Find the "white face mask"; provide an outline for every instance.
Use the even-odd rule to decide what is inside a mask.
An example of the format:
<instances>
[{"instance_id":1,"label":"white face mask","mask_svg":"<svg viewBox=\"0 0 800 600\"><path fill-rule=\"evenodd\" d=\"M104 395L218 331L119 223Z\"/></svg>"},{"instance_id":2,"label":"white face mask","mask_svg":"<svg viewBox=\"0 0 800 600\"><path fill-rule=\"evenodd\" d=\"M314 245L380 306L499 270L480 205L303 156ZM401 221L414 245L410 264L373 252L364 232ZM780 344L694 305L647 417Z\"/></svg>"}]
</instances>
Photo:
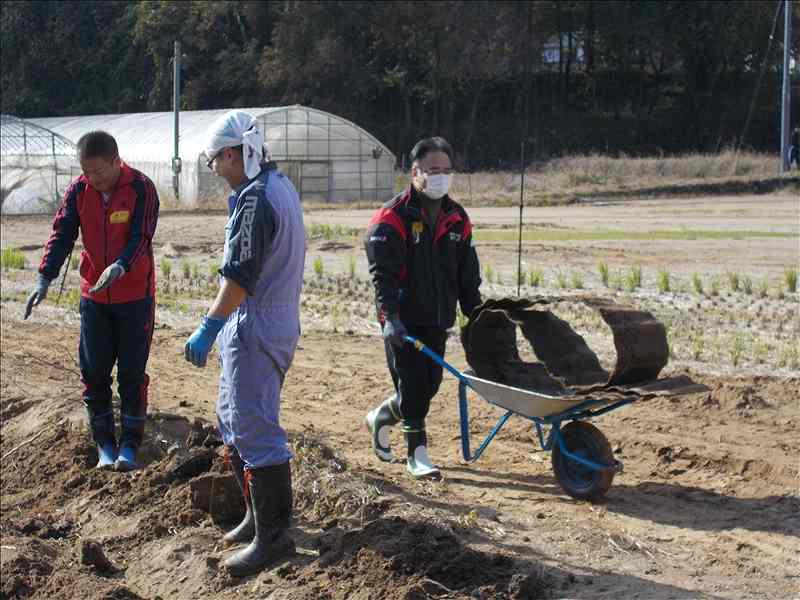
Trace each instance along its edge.
<instances>
[{"instance_id":1,"label":"white face mask","mask_svg":"<svg viewBox=\"0 0 800 600\"><path fill-rule=\"evenodd\" d=\"M430 198L435 200L441 198L448 193L452 176L449 174L435 174L427 176L426 183L423 193Z\"/></svg>"}]
</instances>

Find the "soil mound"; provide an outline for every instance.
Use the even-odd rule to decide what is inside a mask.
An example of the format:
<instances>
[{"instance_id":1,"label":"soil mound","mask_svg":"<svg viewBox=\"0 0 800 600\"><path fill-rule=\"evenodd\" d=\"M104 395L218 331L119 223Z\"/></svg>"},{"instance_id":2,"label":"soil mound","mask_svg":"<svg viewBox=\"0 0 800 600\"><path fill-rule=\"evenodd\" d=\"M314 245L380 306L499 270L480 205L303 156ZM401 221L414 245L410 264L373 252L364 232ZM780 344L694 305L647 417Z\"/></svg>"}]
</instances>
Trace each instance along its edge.
<instances>
[{"instance_id":1,"label":"soil mound","mask_svg":"<svg viewBox=\"0 0 800 600\"><path fill-rule=\"evenodd\" d=\"M370 596L393 600L404 600L414 598L469 598L522 599L543 597L550 584L542 570L531 570L531 565L519 563L508 556L477 551L469 548L446 526L395 516L373 521L360 530L344 530L337 527L325 532L319 539L320 564L328 567L321 578L317 575L318 567L308 568L297 574L298 581L328 584L336 591L322 597L338 600L356 597L367 581Z\"/></svg>"},{"instance_id":2,"label":"soil mound","mask_svg":"<svg viewBox=\"0 0 800 600\"><path fill-rule=\"evenodd\" d=\"M157 412L149 417L141 469L130 473L94 470L97 452L84 427L65 421L20 445L2 465L2 598L135 600L141 598L250 597L254 578L265 597L343 600L351 598L421 599L426 598L475 598L520 599L542 597L553 583L567 579L540 564L475 549L469 546L472 531L457 522L450 513L417 507L397 499L385 482L353 469L311 431L292 436L296 525L293 529L300 551L260 575L240 580L231 578L220 565L228 551L219 542L222 532L243 515L243 503L212 426L199 419L193 421Z\"/></svg>"}]
</instances>

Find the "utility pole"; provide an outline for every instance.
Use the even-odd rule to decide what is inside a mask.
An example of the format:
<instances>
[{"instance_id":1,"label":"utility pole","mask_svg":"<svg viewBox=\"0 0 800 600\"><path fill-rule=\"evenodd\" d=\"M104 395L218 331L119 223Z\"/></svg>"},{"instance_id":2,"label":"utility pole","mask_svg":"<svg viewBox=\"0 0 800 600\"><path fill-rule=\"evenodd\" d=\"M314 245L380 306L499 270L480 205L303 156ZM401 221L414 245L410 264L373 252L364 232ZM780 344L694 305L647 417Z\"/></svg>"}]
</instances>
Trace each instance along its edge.
<instances>
[{"instance_id":1,"label":"utility pole","mask_svg":"<svg viewBox=\"0 0 800 600\"><path fill-rule=\"evenodd\" d=\"M176 41L174 43L173 70L173 101L174 123L174 153L172 161L173 179L173 188L176 201L179 201L179 187L181 167L181 161L179 153L179 123L180 101L180 71L181 49L180 42Z\"/></svg>"},{"instance_id":2,"label":"utility pole","mask_svg":"<svg viewBox=\"0 0 800 600\"><path fill-rule=\"evenodd\" d=\"M790 113L791 100L790 71L791 21L792 12L791 9L791 0L784 0L784 45L783 49L782 94L781 131L781 165L780 172L785 174L789 169Z\"/></svg>"}]
</instances>

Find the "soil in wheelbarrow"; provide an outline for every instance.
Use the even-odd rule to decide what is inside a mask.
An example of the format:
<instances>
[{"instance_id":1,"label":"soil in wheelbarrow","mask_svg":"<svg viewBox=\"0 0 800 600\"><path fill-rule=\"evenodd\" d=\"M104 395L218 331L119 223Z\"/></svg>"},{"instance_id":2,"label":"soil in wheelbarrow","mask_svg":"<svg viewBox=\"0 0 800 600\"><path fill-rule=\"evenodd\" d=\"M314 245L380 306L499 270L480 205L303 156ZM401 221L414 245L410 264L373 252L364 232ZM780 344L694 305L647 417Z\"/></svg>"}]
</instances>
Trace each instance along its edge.
<instances>
[{"instance_id":1,"label":"soil in wheelbarrow","mask_svg":"<svg viewBox=\"0 0 800 600\"><path fill-rule=\"evenodd\" d=\"M604 369L597 355L568 322L553 313L558 301L544 297L521 299L489 299L472 312L469 323L462 331L461 337L468 363L478 376L495 382L554 395L593 392L636 384L640 385L654 382L667 363L669 354L665 328L651 313L632 306L618 304L608 299L586 297L581 300L587 311L594 311L606 323L616 351L616 363L610 373ZM531 346L539 362L526 362L520 358L518 330Z\"/></svg>"}]
</instances>

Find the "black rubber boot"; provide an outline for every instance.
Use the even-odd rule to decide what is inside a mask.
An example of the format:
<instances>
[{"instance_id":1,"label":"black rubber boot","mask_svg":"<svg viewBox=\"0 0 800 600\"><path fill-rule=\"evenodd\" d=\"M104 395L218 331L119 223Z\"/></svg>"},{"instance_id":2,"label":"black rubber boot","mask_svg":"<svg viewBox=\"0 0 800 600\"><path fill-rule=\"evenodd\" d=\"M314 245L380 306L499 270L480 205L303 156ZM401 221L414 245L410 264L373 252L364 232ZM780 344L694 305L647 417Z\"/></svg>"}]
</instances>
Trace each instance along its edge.
<instances>
[{"instance_id":1,"label":"black rubber boot","mask_svg":"<svg viewBox=\"0 0 800 600\"><path fill-rule=\"evenodd\" d=\"M245 500L246 508L246 513L241 523L235 528L223 536L223 541L227 544L234 544L246 542L250 542L253 538L255 534L255 524L249 498L249 494L245 493L244 468L244 464L236 448L232 446L225 446L226 453L234 475Z\"/></svg>"},{"instance_id":2,"label":"black rubber boot","mask_svg":"<svg viewBox=\"0 0 800 600\"><path fill-rule=\"evenodd\" d=\"M397 404L397 395L395 394L386 400L380 405L368 413L365 418L365 424L371 435L373 449L377 457L381 460L386 462L390 462L394 459L391 451L389 439L389 434L390 428L398 423L401 418L399 407Z\"/></svg>"},{"instance_id":3,"label":"black rubber boot","mask_svg":"<svg viewBox=\"0 0 800 600\"><path fill-rule=\"evenodd\" d=\"M283 556L294 552L295 545L288 532L292 511L292 494L290 466L288 462L280 465L245 470L245 481L249 492L255 527L255 537L249 545L226 560L224 565L232 575L237 577L256 573Z\"/></svg>"},{"instance_id":4,"label":"black rubber boot","mask_svg":"<svg viewBox=\"0 0 800 600\"><path fill-rule=\"evenodd\" d=\"M428 456L427 449L427 436L424 428L424 424L416 426L404 424L403 429L407 444L407 471L415 478L423 478L427 477L434 478L440 476L439 469L432 464Z\"/></svg>"}]
</instances>

